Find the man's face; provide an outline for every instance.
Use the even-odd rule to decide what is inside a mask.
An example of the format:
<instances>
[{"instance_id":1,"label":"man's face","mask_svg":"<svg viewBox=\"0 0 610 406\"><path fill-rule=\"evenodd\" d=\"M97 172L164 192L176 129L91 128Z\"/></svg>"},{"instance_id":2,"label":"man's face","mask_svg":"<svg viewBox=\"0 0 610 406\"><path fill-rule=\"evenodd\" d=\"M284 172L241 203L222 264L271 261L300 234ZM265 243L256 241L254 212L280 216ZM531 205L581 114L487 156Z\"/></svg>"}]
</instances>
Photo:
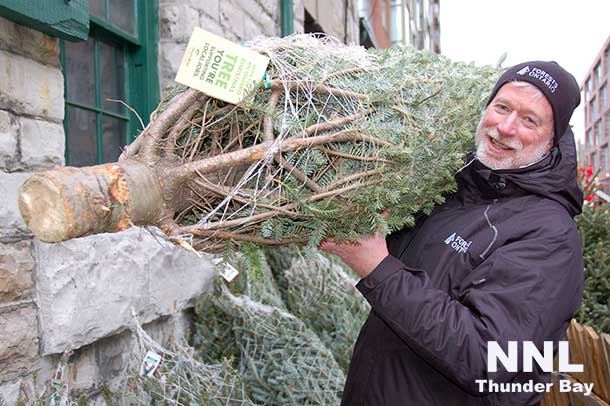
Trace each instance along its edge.
<instances>
[{"instance_id":1,"label":"man's face","mask_svg":"<svg viewBox=\"0 0 610 406\"><path fill-rule=\"evenodd\" d=\"M553 144L553 118L552 107L544 95L536 88L532 86L524 86L509 82L500 88L496 95L485 111L477 129L475 139L477 148L476 155L481 162L491 169L515 169L537 161L549 151Z\"/></svg>"}]
</instances>

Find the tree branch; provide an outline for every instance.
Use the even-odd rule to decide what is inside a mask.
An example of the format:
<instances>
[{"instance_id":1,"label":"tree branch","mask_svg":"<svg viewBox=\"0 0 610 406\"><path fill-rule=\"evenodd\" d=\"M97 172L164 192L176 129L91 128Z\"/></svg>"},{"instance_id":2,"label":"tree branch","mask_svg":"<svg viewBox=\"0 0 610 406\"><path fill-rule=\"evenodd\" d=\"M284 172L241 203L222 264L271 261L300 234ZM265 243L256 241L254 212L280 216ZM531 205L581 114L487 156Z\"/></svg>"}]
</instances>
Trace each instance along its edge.
<instances>
[{"instance_id":1,"label":"tree branch","mask_svg":"<svg viewBox=\"0 0 610 406\"><path fill-rule=\"evenodd\" d=\"M292 175L304 183L308 188L316 193L322 192L322 188L316 183L307 177L307 175L302 172L297 168L285 159L279 153L275 155L274 159L284 168Z\"/></svg>"},{"instance_id":2,"label":"tree branch","mask_svg":"<svg viewBox=\"0 0 610 406\"><path fill-rule=\"evenodd\" d=\"M232 220L211 222L198 226L184 227L183 230L187 233L191 233L197 235L197 230L212 230L220 227L225 228L247 224L252 224L275 216L283 213L279 211L271 211ZM355 184L339 189L325 192L314 195L307 199L306 202L313 202L321 200L348 192L359 187L365 187L380 183L383 181L379 179L377 180ZM285 211L296 207L296 203L291 203L280 207Z\"/></svg>"},{"instance_id":3,"label":"tree branch","mask_svg":"<svg viewBox=\"0 0 610 406\"><path fill-rule=\"evenodd\" d=\"M168 175L176 179L179 183L187 180L198 172L204 174L212 172L226 167L255 162L263 158L274 143L266 141L265 142L239 150L193 162L169 170ZM322 136L302 138L294 138L285 140L278 145L279 152L283 152L335 142L358 141L364 141L387 146L394 146L390 142L351 130L344 130L336 133Z\"/></svg>"},{"instance_id":4,"label":"tree branch","mask_svg":"<svg viewBox=\"0 0 610 406\"><path fill-rule=\"evenodd\" d=\"M237 194L233 194L232 199L245 204L254 205L280 212L285 215L294 217L298 216L301 217L305 217L305 215L295 212L289 211L284 208L263 203L256 201L256 197L252 196L244 197ZM195 180L194 183L222 197L225 197L234 191L232 188L215 184L209 181L202 176L201 178ZM192 190L201 198L203 198L197 190Z\"/></svg>"},{"instance_id":5,"label":"tree branch","mask_svg":"<svg viewBox=\"0 0 610 406\"><path fill-rule=\"evenodd\" d=\"M168 105L167 109L157 117L155 121L151 123L147 130L138 137L143 139L141 149L142 160L148 163L155 161L158 158L156 148L158 143L169 128L178 119L181 114L200 98L202 97L202 93L194 89L188 89L174 98Z\"/></svg>"},{"instance_id":6,"label":"tree branch","mask_svg":"<svg viewBox=\"0 0 610 406\"><path fill-rule=\"evenodd\" d=\"M313 202L335 196L350 191L359 187L365 187L374 185L383 182L379 179L377 180L371 181L363 183L357 183L343 188L322 193L310 197L307 201L311 201Z\"/></svg>"},{"instance_id":7,"label":"tree branch","mask_svg":"<svg viewBox=\"0 0 610 406\"><path fill-rule=\"evenodd\" d=\"M256 145L236 151L229 152L225 154L218 155L192 162L186 163L181 166L168 170L168 176L176 178L176 182L181 183L187 180L199 172L204 174L228 167L255 162L261 160L274 143L266 141ZM390 142L351 130L344 130L333 134L321 135L316 137L298 138L290 138L281 142L278 148L280 152L292 151L296 149L314 147L318 145L327 144L332 142L363 141L388 146L394 146Z\"/></svg>"},{"instance_id":8,"label":"tree branch","mask_svg":"<svg viewBox=\"0 0 610 406\"><path fill-rule=\"evenodd\" d=\"M330 191L331 190L335 187L348 182L361 178L368 176L370 176L381 172L381 169L372 169L374 170L365 171L357 173L354 174L343 178L336 181L330 184L326 189Z\"/></svg>"},{"instance_id":9,"label":"tree branch","mask_svg":"<svg viewBox=\"0 0 610 406\"><path fill-rule=\"evenodd\" d=\"M339 126L350 123L368 114L373 111L370 108L369 110L352 115L325 122L312 125L306 128L303 132L303 136L309 136L318 132L326 131Z\"/></svg>"},{"instance_id":10,"label":"tree branch","mask_svg":"<svg viewBox=\"0 0 610 406\"><path fill-rule=\"evenodd\" d=\"M275 108L279 99L280 93L276 88L272 93L269 100L267 110L264 117L264 141L274 141L273 128L273 119L275 112Z\"/></svg>"},{"instance_id":11,"label":"tree branch","mask_svg":"<svg viewBox=\"0 0 610 406\"><path fill-rule=\"evenodd\" d=\"M348 159L364 161L372 161L386 163L394 163L391 161L379 158L365 156L363 157L351 154L344 153L336 150L322 147L318 147L319 150L328 154L337 156L342 157Z\"/></svg>"},{"instance_id":12,"label":"tree branch","mask_svg":"<svg viewBox=\"0 0 610 406\"><path fill-rule=\"evenodd\" d=\"M286 81L278 80L273 80L271 83L271 89L285 89L286 87L291 90L295 90L304 87L310 88L319 93L326 93L331 95L364 100L368 100L369 96L368 95L326 86L322 86L315 82L307 80L290 80Z\"/></svg>"},{"instance_id":13,"label":"tree branch","mask_svg":"<svg viewBox=\"0 0 610 406\"><path fill-rule=\"evenodd\" d=\"M280 148L283 152L306 147L314 147L314 146L326 144L334 142L344 142L363 141L385 146L394 146L393 144L385 140L374 137L361 133L356 130L342 130L333 134L311 137L293 138L283 141Z\"/></svg>"},{"instance_id":14,"label":"tree branch","mask_svg":"<svg viewBox=\"0 0 610 406\"><path fill-rule=\"evenodd\" d=\"M308 239L296 239L279 241L255 236L238 234L231 232L216 230L208 230L185 228L184 230L188 233L199 236L206 236L224 239L233 239L233 240L250 242L267 245L278 245L305 243Z\"/></svg>"}]
</instances>

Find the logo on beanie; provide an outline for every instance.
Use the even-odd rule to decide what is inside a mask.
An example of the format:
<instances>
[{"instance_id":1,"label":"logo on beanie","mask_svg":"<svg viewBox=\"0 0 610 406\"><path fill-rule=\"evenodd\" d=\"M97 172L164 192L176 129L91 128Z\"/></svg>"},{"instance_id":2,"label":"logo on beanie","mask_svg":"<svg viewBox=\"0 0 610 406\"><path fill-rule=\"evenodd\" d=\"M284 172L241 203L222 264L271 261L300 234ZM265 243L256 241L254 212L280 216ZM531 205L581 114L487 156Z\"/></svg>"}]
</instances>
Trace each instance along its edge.
<instances>
[{"instance_id":1,"label":"logo on beanie","mask_svg":"<svg viewBox=\"0 0 610 406\"><path fill-rule=\"evenodd\" d=\"M544 84L548 88L551 93L554 93L557 89L559 85L552 76L545 71L539 68L532 68L528 65L520 70L515 74L519 75L523 75L522 76L527 74L528 76L538 80Z\"/></svg>"}]
</instances>

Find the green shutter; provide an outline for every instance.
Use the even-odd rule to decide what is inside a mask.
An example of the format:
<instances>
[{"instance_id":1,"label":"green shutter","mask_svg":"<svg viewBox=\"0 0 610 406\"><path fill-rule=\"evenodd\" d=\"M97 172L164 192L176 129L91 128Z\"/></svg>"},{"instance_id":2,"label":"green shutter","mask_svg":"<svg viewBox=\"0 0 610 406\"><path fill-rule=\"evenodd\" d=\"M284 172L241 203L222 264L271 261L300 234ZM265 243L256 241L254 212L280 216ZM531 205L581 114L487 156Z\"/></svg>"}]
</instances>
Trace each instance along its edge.
<instances>
[{"instance_id":1,"label":"green shutter","mask_svg":"<svg viewBox=\"0 0 610 406\"><path fill-rule=\"evenodd\" d=\"M149 121L149 116L156 107L160 99L160 90L158 66L158 42L159 28L158 1L146 2L139 0L137 11L139 18L138 36L142 45L134 51L129 68L129 102L139 113L146 126ZM130 135L128 142L131 143L137 136L141 128L138 120L132 119L129 133Z\"/></svg>"},{"instance_id":2,"label":"green shutter","mask_svg":"<svg viewBox=\"0 0 610 406\"><path fill-rule=\"evenodd\" d=\"M88 39L89 27L89 0L0 0L0 16L4 17L15 22L32 28L53 36L73 41Z\"/></svg>"}]
</instances>

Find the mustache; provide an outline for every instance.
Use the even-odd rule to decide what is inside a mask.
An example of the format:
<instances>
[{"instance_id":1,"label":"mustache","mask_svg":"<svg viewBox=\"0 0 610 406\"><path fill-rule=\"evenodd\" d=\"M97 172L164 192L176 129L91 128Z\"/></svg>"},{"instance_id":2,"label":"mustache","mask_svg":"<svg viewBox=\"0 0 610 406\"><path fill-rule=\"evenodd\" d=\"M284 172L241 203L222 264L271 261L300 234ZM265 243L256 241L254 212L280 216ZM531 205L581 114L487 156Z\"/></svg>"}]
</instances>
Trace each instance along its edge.
<instances>
[{"instance_id":1,"label":"mustache","mask_svg":"<svg viewBox=\"0 0 610 406\"><path fill-rule=\"evenodd\" d=\"M513 149L518 150L522 149L522 144L517 140L510 138L501 137L496 127L485 127L481 129L483 135L486 135L498 142L508 147Z\"/></svg>"}]
</instances>

